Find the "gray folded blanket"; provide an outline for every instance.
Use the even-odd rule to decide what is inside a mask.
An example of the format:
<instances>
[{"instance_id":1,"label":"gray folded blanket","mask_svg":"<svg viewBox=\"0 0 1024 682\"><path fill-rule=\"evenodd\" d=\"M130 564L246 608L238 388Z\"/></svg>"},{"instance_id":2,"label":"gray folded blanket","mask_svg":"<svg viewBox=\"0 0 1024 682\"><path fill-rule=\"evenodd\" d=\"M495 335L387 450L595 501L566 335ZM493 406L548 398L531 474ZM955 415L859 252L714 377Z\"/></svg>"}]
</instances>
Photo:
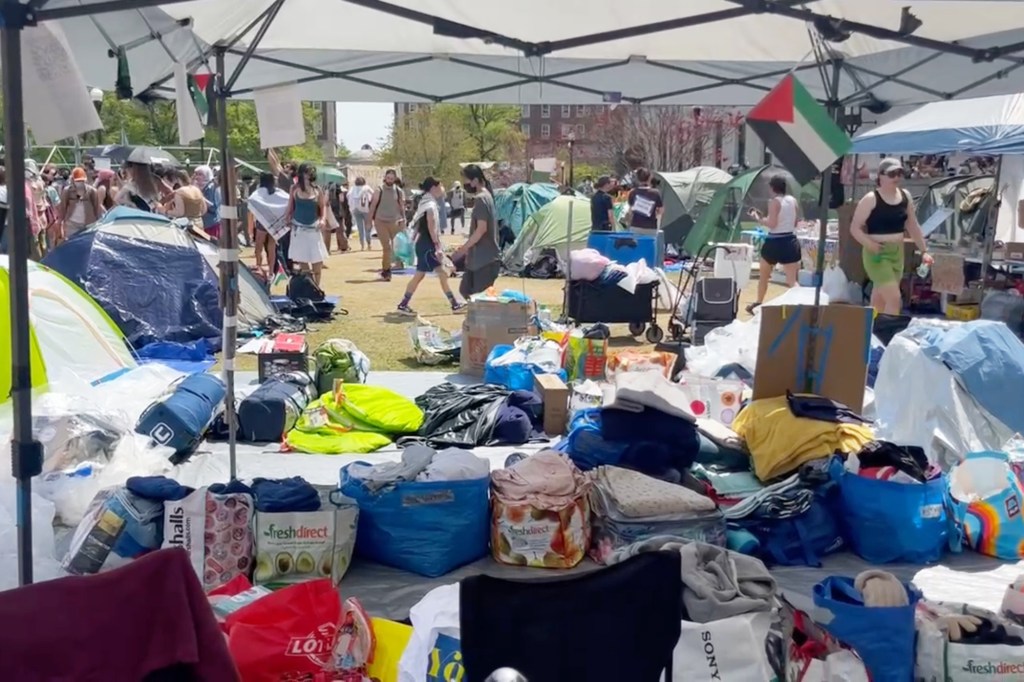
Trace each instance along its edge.
<instances>
[{"instance_id":1,"label":"gray folded blanket","mask_svg":"<svg viewBox=\"0 0 1024 682\"><path fill-rule=\"evenodd\" d=\"M647 540L624 547L608 558L607 564L619 563L641 552L654 551L678 551L681 558L681 577L684 585L683 600L690 622L705 623L743 614L769 611L774 607L777 585L767 568L759 559L727 550L717 546L695 542L688 542L673 536L655 536Z\"/></svg>"}]
</instances>

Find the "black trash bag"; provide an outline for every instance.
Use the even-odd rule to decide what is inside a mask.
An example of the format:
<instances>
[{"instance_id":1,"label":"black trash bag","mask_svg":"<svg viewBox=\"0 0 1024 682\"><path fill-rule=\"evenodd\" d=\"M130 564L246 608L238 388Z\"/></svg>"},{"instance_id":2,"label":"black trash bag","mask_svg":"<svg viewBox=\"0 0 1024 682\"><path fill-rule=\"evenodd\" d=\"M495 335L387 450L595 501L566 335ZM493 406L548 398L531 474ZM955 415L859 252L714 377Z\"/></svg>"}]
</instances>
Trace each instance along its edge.
<instances>
[{"instance_id":1,"label":"black trash bag","mask_svg":"<svg viewBox=\"0 0 1024 682\"><path fill-rule=\"evenodd\" d=\"M493 385L476 385L461 387L447 382L432 388L416 398L415 403L424 411L424 422L417 434L429 445L436 448L449 447L471 448L480 445L486 445L491 442L499 411L512 391L501 386Z\"/></svg>"}]
</instances>

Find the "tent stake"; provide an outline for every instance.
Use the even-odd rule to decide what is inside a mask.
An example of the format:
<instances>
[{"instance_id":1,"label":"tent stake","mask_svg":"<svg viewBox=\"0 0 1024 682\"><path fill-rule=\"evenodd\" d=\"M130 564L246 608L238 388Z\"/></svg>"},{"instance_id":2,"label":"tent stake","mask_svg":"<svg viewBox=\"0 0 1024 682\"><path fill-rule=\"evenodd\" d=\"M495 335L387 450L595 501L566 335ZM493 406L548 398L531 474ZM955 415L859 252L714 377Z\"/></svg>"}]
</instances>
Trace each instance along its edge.
<instances>
[{"instance_id":1,"label":"tent stake","mask_svg":"<svg viewBox=\"0 0 1024 682\"><path fill-rule=\"evenodd\" d=\"M220 138L220 154L222 202L220 216L220 288L224 313L222 354L224 380L226 385L225 408L225 420L228 427L228 440L231 481L237 479L236 453L237 423L235 399L235 366L239 288L238 283L238 262L239 256L236 233L238 210L236 204L235 184L233 180L234 168L230 161L227 115L227 100L228 94L225 77L225 49L217 46L215 53L217 93L216 100L218 130Z\"/></svg>"}]
</instances>

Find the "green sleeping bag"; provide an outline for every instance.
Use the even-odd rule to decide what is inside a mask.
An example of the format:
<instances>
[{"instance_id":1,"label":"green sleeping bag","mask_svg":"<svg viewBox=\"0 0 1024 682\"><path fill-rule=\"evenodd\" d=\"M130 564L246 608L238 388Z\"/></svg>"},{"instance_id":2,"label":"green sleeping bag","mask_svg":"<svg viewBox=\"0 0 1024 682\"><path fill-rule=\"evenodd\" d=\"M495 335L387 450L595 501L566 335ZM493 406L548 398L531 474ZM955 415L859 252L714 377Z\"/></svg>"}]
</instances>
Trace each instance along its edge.
<instances>
[{"instance_id":1,"label":"green sleeping bag","mask_svg":"<svg viewBox=\"0 0 1024 682\"><path fill-rule=\"evenodd\" d=\"M362 384L345 384L339 394L339 399L336 405L333 395L326 394L320 398L328 411L342 411L357 424L354 428L396 435L415 434L423 424L424 415L421 409L412 401L386 388Z\"/></svg>"}]
</instances>

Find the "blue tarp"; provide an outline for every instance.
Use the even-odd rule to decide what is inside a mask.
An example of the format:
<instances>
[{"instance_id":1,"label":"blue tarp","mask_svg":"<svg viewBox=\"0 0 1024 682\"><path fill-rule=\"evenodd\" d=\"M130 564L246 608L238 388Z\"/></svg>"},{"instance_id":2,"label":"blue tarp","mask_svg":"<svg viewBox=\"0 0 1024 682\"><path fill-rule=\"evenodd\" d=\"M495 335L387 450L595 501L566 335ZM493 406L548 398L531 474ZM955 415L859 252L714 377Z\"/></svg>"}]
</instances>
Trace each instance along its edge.
<instances>
[{"instance_id":1,"label":"blue tarp","mask_svg":"<svg viewBox=\"0 0 1024 682\"><path fill-rule=\"evenodd\" d=\"M926 355L941 362L953 372L966 391L988 412L1014 432L1024 433L1024 403L1019 398L1024 381L1024 343L1002 322L979 320L954 327L948 331L936 328L916 329L914 334Z\"/></svg>"},{"instance_id":2,"label":"blue tarp","mask_svg":"<svg viewBox=\"0 0 1024 682\"><path fill-rule=\"evenodd\" d=\"M73 237L46 256L42 263L59 272L90 294L115 322L135 349L159 341L188 342L220 335L223 317L219 302L217 275L203 256L184 233L159 240L107 232L102 225Z\"/></svg>"}]
</instances>

